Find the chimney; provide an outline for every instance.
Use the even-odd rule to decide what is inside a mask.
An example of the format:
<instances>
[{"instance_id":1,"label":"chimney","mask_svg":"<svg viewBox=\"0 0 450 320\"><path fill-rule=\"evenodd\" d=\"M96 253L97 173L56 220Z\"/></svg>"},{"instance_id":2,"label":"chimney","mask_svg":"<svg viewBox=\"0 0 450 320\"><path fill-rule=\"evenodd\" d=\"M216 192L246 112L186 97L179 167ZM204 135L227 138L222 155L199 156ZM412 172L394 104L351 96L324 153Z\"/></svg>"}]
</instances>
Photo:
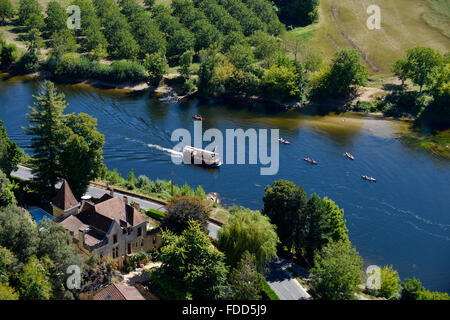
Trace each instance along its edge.
<instances>
[{"instance_id":1,"label":"chimney","mask_svg":"<svg viewBox=\"0 0 450 320\"><path fill-rule=\"evenodd\" d=\"M128 197L127 196L123 196L123 201L127 206L128 204Z\"/></svg>"},{"instance_id":2,"label":"chimney","mask_svg":"<svg viewBox=\"0 0 450 320\"><path fill-rule=\"evenodd\" d=\"M136 202L134 204L134 208L138 211L140 211L140 204Z\"/></svg>"}]
</instances>

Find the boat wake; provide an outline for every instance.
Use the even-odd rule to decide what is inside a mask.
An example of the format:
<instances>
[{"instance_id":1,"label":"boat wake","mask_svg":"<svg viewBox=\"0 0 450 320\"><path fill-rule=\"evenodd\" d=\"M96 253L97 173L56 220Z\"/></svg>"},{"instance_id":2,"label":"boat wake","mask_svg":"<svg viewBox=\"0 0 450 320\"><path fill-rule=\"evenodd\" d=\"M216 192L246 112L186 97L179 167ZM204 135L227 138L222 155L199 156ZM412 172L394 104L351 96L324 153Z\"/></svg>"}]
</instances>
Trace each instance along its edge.
<instances>
[{"instance_id":1,"label":"boat wake","mask_svg":"<svg viewBox=\"0 0 450 320\"><path fill-rule=\"evenodd\" d=\"M169 153L169 154L181 157L183 157L183 153L172 149L166 148L163 147L158 145L152 144L148 144L147 146L151 148L152 148Z\"/></svg>"}]
</instances>

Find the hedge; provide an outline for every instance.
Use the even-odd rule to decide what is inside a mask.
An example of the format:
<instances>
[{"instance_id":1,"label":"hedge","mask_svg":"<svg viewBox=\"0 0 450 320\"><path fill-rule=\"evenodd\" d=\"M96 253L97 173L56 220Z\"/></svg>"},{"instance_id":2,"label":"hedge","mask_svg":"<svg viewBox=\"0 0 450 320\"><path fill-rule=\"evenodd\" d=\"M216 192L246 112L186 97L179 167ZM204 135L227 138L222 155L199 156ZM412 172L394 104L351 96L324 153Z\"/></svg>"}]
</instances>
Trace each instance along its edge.
<instances>
[{"instance_id":1,"label":"hedge","mask_svg":"<svg viewBox=\"0 0 450 320\"><path fill-rule=\"evenodd\" d=\"M272 289L269 285L264 277L262 277L263 285L263 299L266 300L280 300L280 299L277 295Z\"/></svg>"},{"instance_id":2,"label":"hedge","mask_svg":"<svg viewBox=\"0 0 450 320\"><path fill-rule=\"evenodd\" d=\"M147 211L147 215L157 220L162 220L166 218L166 214L164 212L154 209L150 209Z\"/></svg>"}]
</instances>

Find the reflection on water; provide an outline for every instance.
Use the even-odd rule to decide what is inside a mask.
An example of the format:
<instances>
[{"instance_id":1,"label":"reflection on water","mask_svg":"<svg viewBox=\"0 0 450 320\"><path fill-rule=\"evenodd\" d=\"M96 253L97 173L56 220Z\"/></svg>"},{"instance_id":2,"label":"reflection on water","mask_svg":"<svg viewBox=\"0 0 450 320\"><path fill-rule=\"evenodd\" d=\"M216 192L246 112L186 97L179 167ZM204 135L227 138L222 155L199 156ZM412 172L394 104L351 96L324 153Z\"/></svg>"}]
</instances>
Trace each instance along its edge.
<instances>
[{"instance_id":1,"label":"reflection on water","mask_svg":"<svg viewBox=\"0 0 450 320\"><path fill-rule=\"evenodd\" d=\"M224 203L242 205L261 210L264 187L277 179L287 179L303 186L309 194L315 192L321 196L328 196L344 209L351 240L368 264L393 264L403 278L417 276L429 289L450 291L450 240L449 191L450 171L449 162L401 144L395 137L409 130L410 123L389 120L360 114L333 114L322 116L302 114L296 111L282 112L269 111L262 107L235 105L208 104L190 101L179 104L160 102L149 93L118 90L100 90L84 84L59 86L66 95L69 105L65 113L86 112L99 120L99 130L107 137L104 149L105 162L109 169L117 168L124 176L132 168L137 175L144 174L154 179L159 178L168 179L173 171L176 184L202 185L207 192L219 192ZM292 145L280 145L280 170L276 176L260 176L260 167L253 165L224 165L218 170L207 170L194 166L176 166L171 162L170 151L178 142L171 142L171 133L178 128L193 130L192 113L204 116L203 129L215 128L222 130L240 128L280 128L280 136L291 141ZM26 118L27 106L33 103L31 95L36 93L39 83L30 79L12 78L0 83L0 119L4 121L9 135L22 147L29 151L30 137L24 135L22 128L28 126ZM320 161L318 166L311 166L302 160L308 156ZM378 183L365 182L361 178L363 174L375 177ZM343 154L348 151L356 157L355 161L347 160Z\"/></svg>"}]
</instances>

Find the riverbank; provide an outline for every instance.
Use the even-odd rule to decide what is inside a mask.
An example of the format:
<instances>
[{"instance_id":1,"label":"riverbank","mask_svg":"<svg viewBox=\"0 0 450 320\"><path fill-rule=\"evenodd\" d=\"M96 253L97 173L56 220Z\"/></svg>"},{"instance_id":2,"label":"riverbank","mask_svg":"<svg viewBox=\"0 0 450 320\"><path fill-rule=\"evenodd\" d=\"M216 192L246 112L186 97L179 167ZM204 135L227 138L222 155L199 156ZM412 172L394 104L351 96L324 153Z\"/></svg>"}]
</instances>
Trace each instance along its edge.
<instances>
[{"instance_id":1,"label":"riverbank","mask_svg":"<svg viewBox=\"0 0 450 320\"><path fill-rule=\"evenodd\" d=\"M405 131L398 137L399 141L415 148L421 149L443 158L450 159L450 130L433 132L429 130L418 130L413 128L413 118L405 118L389 117L378 111L373 112L370 108L352 108L348 106L365 106L378 103L394 89L388 90L386 83L374 87L361 87L353 97L348 99L330 99L321 103L308 103L302 104L298 102L286 103L255 96L236 95L218 98L211 98L207 101L212 104L222 103L254 105L259 104L287 111L292 110L311 115L324 115L332 112L336 112L344 114L353 113L372 116L385 120L406 121L411 129ZM31 74L19 75L0 73L0 79L14 82L47 79L60 84L83 85L102 90L112 90L127 93L149 92L153 94L163 102L176 102L197 98L196 92L187 95L183 93L182 85L179 83L177 75L171 74L164 77L163 84L157 87L152 86L145 82L137 83L128 83L118 84L99 80L81 79L70 79L66 77L54 76L47 72L39 72ZM384 81L392 81L391 77Z\"/></svg>"}]
</instances>

